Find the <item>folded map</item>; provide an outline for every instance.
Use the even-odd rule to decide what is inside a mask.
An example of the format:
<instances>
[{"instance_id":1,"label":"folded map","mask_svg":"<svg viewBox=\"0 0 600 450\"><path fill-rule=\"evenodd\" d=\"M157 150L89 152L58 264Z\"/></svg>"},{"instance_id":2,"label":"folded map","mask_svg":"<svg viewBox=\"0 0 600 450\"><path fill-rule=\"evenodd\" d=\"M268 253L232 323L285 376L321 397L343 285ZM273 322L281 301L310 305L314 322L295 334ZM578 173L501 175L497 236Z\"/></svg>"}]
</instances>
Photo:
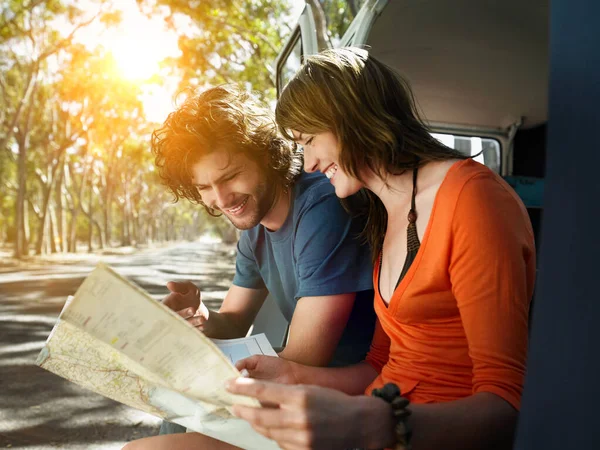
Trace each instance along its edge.
<instances>
[{"instance_id":1,"label":"folded map","mask_svg":"<svg viewBox=\"0 0 600 450\"><path fill-rule=\"evenodd\" d=\"M232 416L229 408L234 404L260 407L255 399L229 394L224 387L224 381L241 375L233 365L239 359L255 354L276 355L265 336L261 335L231 340L210 340L177 314L154 299L145 291L119 275L105 264L100 263L83 282L73 297L69 297L36 362L39 366L90 390L127 405L237 446L248 449L278 449L276 443L255 432L246 422Z\"/></svg>"}]
</instances>

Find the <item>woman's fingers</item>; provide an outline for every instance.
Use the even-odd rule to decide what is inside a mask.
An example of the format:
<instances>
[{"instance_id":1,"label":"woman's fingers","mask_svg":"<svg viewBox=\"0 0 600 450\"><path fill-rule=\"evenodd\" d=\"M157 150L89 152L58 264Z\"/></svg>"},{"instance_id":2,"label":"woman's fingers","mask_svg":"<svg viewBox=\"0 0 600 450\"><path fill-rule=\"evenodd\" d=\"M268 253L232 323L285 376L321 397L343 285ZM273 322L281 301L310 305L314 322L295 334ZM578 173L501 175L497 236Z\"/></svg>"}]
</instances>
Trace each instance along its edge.
<instances>
[{"instance_id":1,"label":"woman's fingers","mask_svg":"<svg viewBox=\"0 0 600 450\"><path fill-rule=\"evenodd\" d=\"M239 370L246 369L251 378L286 384L296 384L292 363L282 358L262 355L255 355L237 362L236 367Z\"/></svg>"},{"instance_id":2,"label":"woman's fingers","mask_svg":"<svg viewBox=\"0 0 600 450\"><path fill-rule=\"evenodd\" d=\"M259 423L264 422L275 423L278 421L272 417L272 414L282 414L281 410L269 410L246 407L240 407L239 415L235 415L248 421L255 430L264 436L277 442L283 449L296 450L306 449L310 448L310 431L304 428L289 427L284 424L288 421L283 419L284 427L277 427L269 425L260 425ZM292 418L290 424L298 421ZM252 409L259 411L259 414L255 414ZM269 414L261 414L268 411Z\"/></svg>"},{"instance_id":3,"label":"woman's fingers","mask_svg":"<svg viewBox=\"0 0 600 450\"><path fill-rule=\"evenodd\" d=\"M274 383L245 378L238 378L227 382L226 387L231 393L253 397L262 402L277 404L281 406L291 406L295 405L304 407L308 400L308 389L304 387Z\"/></svg>"},{"instance_id":4,"label":"woman's fingers","mask_svg":"<svg viewBox=\"0 0 600 450\"><path fill-rule=\"evenodd\" d=\"M258 362L258 357L255 355L240 360L235 363L235 367L240 371L244 369L245 369L251 374L256 369Z\"/></svg>"},{"instance_id":5,"label":"woman's fingers","mask_svg":"<svg viewBox=\"0 0 600 450\"><path fill-rule=\"evenodd\" d=\"M238 417L244 419L252 424L262 428L286 428L304 429L309 426L304 411L280 409L278 408L257 408L238 405L234 407L234 414Z\"/></svg>"}]
</instances>

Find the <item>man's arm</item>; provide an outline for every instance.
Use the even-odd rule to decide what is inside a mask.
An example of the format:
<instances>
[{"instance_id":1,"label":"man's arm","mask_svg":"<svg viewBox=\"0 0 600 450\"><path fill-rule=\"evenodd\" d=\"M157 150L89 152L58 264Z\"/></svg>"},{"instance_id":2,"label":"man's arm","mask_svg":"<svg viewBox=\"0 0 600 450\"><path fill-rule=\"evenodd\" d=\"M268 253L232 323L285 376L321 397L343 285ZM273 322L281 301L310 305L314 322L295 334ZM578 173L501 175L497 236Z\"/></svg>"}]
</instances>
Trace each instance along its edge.
<instances>
[{"instance_id":1,"label":"man's arm","mask_svg":"<svg viewBox=\"0 0 600 450\"><path fill-rule=\"evenodd\" d=\"M309 196L299 214L293 249L296 265L296 274L298 285L295 296L298 300L291 320L288 344L280 356L286 359L310 366L323 366L329 363L334 355L352 312L355 301L367 301L364 297L357 297L357 293L372 289L372 267L370 263L370 249L357 239L360 223L354 222L343 208L329 183L318 183L311 188ZM353 362L360 360L359 351L365 350L369 333L365 333L364 349L356 350L356 358L350 358ZM365 319L365 327L373 325Z\"/></svg>"},{"instance_id":2,"label":"man's arm","mask_svg":"<svg viewBox=\"0 0 600 450\"><path fill-rule=\"evenodd\" d=\"M189 322L200 330L204 332L208 337L220 339L230 339L244 337L247 333L268 294L267 289L251 289L232 285L229 290L218 312L203 308L203 311L198 315L188 319Z\"/></svg>"},{"instance_id":3,"label":"man's arm","mask_svg":"<svg viewBox=\"0 0 600 450\"><path fill-rule=\"evenodd\" d=\"M312 366L325 366L330 362L347 322L353 307L355 297L355 293L312 297L306 297L299 299L290 324L288 343L285 348L278 356L299 363Z\"/></svg>"}]
</instances>

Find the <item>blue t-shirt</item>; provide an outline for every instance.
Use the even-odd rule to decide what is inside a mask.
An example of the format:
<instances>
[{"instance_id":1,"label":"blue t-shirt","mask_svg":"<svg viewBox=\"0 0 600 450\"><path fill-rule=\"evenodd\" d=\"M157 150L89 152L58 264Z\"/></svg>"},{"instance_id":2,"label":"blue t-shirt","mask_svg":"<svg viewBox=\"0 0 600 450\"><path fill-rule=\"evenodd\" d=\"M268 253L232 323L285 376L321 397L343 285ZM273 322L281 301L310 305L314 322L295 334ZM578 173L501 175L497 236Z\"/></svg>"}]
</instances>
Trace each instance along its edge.
<instances>
[{"instance_id":1,"label":"blue t-shirt","mask_svg":"<svg viewBox=\"0 0 600 450\"><path fill-rule=\"evenodd\" d=\"M280 229L276 231L270 231L261 225L242 232L237 248L236 271L233 284L242 287L256 289L267 288L279 306L285 318L290 322L298 300L303 297L332 295L357 292L354 307L333 359L332 365L346 365L361 361L368 350L373 334L375 315L373 307L373 295L371 253L369 247L361 244L357 236L364 223L351 219L340 203L329 180L320 173L303 173L293 186L292 202L288 216Z\"/></svg>"}]
</instances>

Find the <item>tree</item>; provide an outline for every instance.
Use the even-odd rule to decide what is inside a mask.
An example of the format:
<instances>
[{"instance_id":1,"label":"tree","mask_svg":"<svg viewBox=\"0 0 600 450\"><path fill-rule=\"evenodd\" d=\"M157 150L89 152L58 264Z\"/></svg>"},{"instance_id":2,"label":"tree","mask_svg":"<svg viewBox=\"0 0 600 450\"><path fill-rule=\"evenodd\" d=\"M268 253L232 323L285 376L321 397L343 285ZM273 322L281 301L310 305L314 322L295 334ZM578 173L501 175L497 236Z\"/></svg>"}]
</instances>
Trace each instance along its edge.
<instances>
[{"instance_id":1,"label":"tree","mask_svg":"<svg viewBox=\"0 0 600 450\"><path fill-rule=\"evenodd\" d=\"M160 8L168 7L169 12L165 20L175 30L182 26L187 30L179 36L179 46L183 55L172 62L175 69L182 74L181 87L194 86L214 85L226 82L238 82L250 86L266 99L275 99L274 75L272 65L286 38L290 33L290 2L282 0L217 0L209 2L199 2L192 0L159 0L151 2L147 0L137 0L148 14Z\"/></svg>"},{"instance_id":2,"label":"tree","mask_svg":"<svg viewBox=\"0 0 600 450\"><path fill-rule=\"evenodd\" d=\"M236 233L229 221L209 219L201 207L183 202L174 209L171 197L157 179L149 147L149 137L152 126L144 116L142 101L143 83L127 81L118 74L111 53L100 45L93 48L76 40L76 32L96 20L107 28L118 26L119 10L106 0L92 0L97 10L80 7L78 2L63 0L10 0L3 4L0 17L0 218L0 242L13 241L17 258L28 254L30 243L35 243L35 252L75 251L77 240L87 241L89 250L116 242L127 245L166 239L191 239L205 231L229 240L235 239ZM181 86L203 86L229 82L241 83L255 90L266 100L274 100L275 94L272 64L291 30L290 4L289 0L218 0L211 2L176 0L135 0L146 14L160 13L178 36L182 57L164 61L164 70L181 79ZM320 31L323 42L333 43L354 16L347 12L356 2L312 1L323 16ZM161 78L154 77L149 83L161 84Z\"/></svg>"},{"instance_id":3,"label":"tree","mask_svg":"<svg viewBox=\"0 0 600 450\"><path fill-rule=\"evenodd\" d=\"M20 1L9 1L4 9L0 26L0 59L3 69L0 84L4 94L2 98L2 129L0 133L0 151L8 152L13 137L18 150L17 175L17 195L15 207L16 223L15 256L19 258L28 252L26 210L27 153L29 148L36 92L48 71L48 60L70 44L76 31L92 22L101 12L91 16L71 3L56 1L45 2L37 0L32 0L25 4ZM56 26L52 26L59 18L74 24L68 34L64 35L59 32Z\"/></svg>"}]
</instances>

